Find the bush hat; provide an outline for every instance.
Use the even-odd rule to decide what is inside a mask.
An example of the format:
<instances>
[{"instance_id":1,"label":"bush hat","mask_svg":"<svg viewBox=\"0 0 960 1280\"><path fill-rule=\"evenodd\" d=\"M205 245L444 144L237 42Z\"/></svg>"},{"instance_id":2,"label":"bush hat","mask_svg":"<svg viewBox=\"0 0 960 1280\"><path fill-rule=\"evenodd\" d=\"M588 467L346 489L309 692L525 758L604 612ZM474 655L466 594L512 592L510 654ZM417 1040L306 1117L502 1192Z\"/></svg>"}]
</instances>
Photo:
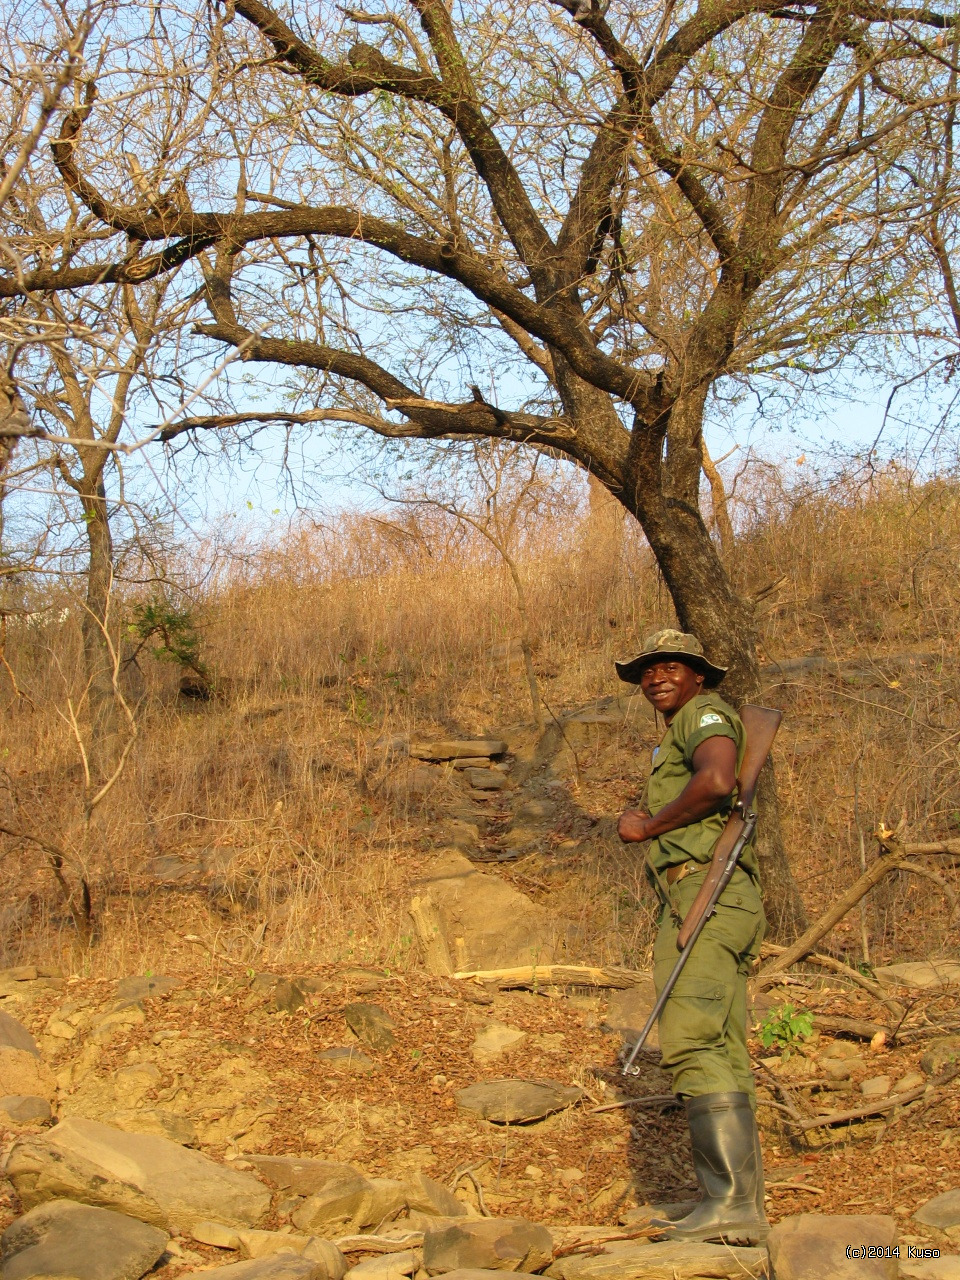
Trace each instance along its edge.
<instances>
[{"instance_id":1,"label":"bush hat","mask_svg":"<svg viewBox=\"0 0 960 1280\"><path fill-rule=\"evenodd\" d=\"M647 667L661 661L679 660L704 675L707 686L712 687L720 683L727 670L712 663L704 655L702 644L695 635L672 629L663 629L645 637L641 653L632 659L615 663L618 676L627 683L638 684L642 673Z\"/></svg>"}]
</instances>

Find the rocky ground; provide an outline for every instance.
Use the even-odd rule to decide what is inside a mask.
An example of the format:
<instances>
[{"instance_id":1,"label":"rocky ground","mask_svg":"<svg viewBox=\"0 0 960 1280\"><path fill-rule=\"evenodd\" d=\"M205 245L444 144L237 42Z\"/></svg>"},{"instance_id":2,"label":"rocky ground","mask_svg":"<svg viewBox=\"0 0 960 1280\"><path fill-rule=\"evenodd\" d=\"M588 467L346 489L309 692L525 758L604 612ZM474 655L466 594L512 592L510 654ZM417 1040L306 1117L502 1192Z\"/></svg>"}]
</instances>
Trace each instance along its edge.
<instances>
[{"instance_id":1,"label":"rocky ground","mask_svg":"<svg viewBox=\"0 0 960 1280\"><path fill-rule=\"evenodd\" d=\"M756 995L755 1030L789 999L814 1012L814 1033L769 1045L753 1040L772 1234L769 1250L653 1243L645 1226L652 1206L681 1202L695 1190L684 1123L652 1051L628 1085L618 1071L620 1052L651 1006L651 983L643 973L561 965L570 925L538 902L537 885L549 862L598 835L582 804L572 805L557 756L578 746L596 768L579 793L604 785L605 726L627 727L634 710L622 698L568 719L549 740L383 743L370 786L409 799L447 787L455 798L439 811L405 903L417 957L399 971L338 965L265 972L224 955L210 939L181 972L104 981L29 965L0 974L0 1119L5 1175L0 1184L1 1280L136 1280L146 1273L166 1279L213 1268L241 1277L395 1280L504 1270L578 1280L600 1277L725 1277L773 1273L781 1280L857 1274L935 1280L960 1277L960 1034L960 964L891 966L863 986L841 974L805 972ZM184 869L166 864L157 877L182 878ZM861 1244L886 1256L858 1258Z\"/></svg>"}]
</instances>

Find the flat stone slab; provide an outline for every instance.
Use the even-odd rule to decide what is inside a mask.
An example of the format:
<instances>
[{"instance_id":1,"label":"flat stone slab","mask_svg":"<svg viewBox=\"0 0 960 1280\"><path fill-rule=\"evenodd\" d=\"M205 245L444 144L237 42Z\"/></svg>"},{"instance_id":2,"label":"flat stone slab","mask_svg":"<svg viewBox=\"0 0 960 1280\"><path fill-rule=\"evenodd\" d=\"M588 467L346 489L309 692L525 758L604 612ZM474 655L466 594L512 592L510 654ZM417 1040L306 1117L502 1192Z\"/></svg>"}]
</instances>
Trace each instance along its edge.
<instances>
[{"instance_id":1,"label":"flat stone slab","mask_svg":"<svg viewBox=\"0 0 960 1280\"><path fill-rule=\"evenodd\" d=\"M915 1212L913 1216L915 1221L945 1231L960 1227L960 1188L955 1188L946 1191L929 1200Z\"/></svg>"},{"instance_id":2,"label":"flat stone slab","mask_svg":"<svg viewBox=\"0 0 960 1280\"><path fill-rule=\"evenodd\" d=\"M870 1258L858 1252L869 1247L891 1250L897 1243L897 1226L893 1217L882 1215L834 1215L800 1214L782 1220L772 1229L767 1243L771 1264L777 1280L898 1280L898 1260L893 1256Z\"/></svg>"},{"instance_id":3,"label":"flat stone slab","mask_svg":"<svg viewBox=\"0 0 960 1280\"><path fill-rule=\"evenodd\" d=\"M367 1258L351 1268L345 1274L348 1280L393 1280L394 1277L411 1276L420 1268L420 1256L411 1249Z\"/></svg>"},{"instance_id":4,"label":"flat stone slab","mask_svg":"<svg viewBox=\"0 0 960 1280\"><path fill-rule=\"evenodd\" d=\"M65 1200L54 1200L34 1208L7 1228L0 1240L0 1280L118 1280L137 1280L153 1267L165 1250L169 1238L165 1231L118 1213Z\"/></svg>"},{"instance_id":5,"label":"flat stone slab","mask_svg":"<svg viewBox=\"0 0 960 1280\"><path fill-rule=\"evenodd\" d=\"M134 1002L167 994L184 985L180 979L159 975L131 976L120 980L116 990L116 1001L124 1003Z\"/></svg>"},{"instance_id":6,"label":"flat stone slab","mask_svg":"<svg viewBox=\"0 0 960 1280\"><path fill-rule=\"evenodd\" d=\"M468 758L472 757L488 759L493 756L503 754L507 749L507 744L504 740L490 739L472 739L470 740L442 740L430 742L412 743L409 749L409 755L417 759L439 761Z\"/></svg>"},{"instance_id":7,"label":"flat stone slab","mask_svg":"<svg viewBox=\"0 0 960 1280\"><path fill-rule=\"evenodd\" d=\"M767 1274L767 1250L760 1248L737 1248L720 1245L673 1242L655 1243L616 1242L603 1246L603 1252L593 1255L574 1255L557 1260L544 1273L559 1280L748 1280L752 1278L759 1280Z\"/></svg>"},{"instance_id":8,"label":"flat stone slab","mask_svg":"<svg viewBox=\"0 0 960 1280\"><path fill-rule=\"evenodd\" d=\"M391 1048L395 1042L394 1022L380 1006L370 1003L356 1002L347 1005L344 1010L344 1016L350 1030L366 1045L376 1051L385 1051Z\"/></svg>"},{"instance_id":9,"label":"flat stone slab","mask_svg":"<svg viewBox=\"0 0 960 1280\"><path fill-rule=\"evenodd\" d=\"M949 960L929 960L927 961L907 962L876 968L875 973L877 980L884 984L926 988L948 985L960 985L960 962Z\"/></svg>"},{"instance_id":10,"label":"flat stone slab","mask_svg":"<svg viewBox=\"0 0 960 1280\"><path fill-rule=\"evenodd\" d=\"M586 1096L581 1089L551 1080L504 1079L479 1082L456 1092L457 1106L462 1110L476 1114L495 1123L525 1123L538 1120L575 1104Z\"/></svg>"},{"instance_id":11,"label":"flat stone slab","mask_svg":"<svg viewBox=\"0 0 960 1280\"><path fill-rule=\"evenodd\" d=\"M906 1251L906 1247L901 1246L900 1272L901 1280L960 1280L960 1255L946 1255L942 1252L928 1246L912 1246L912 1253ZM940 1257L923 1257L924 1251L931 1254L939 1251Z\"/></svg>"},{"instance_id":12,"label":"flat stone slab","mask_svg":"<svg viewBox=\"0 0 960 1280\"><path fill-rule=\"evenodd\" d=\"M500 1270L477 1268L458 1268L444 1274L444 1280L504 1280L504 1273ZM525 1272L510 1272L511 1280L540 1280L539 1276Z\"/></svg>"},{"instance_id":13,"label":"flat stone slab","mask_svg":"<svg viewBox=\"0 0 960 1280\"><path fill-rule=\"evenodd\" d=\"M333 1280L324 1262L310 1259L299 1255L287 1253L228 1265L214 1269L209 1273L215 1275L218 1270L223 1280Z\"/></svg>"},{"instance_id":14,"label":"flat stone slab","mask_svg":"<svg viewBox=\"0 0 960 1280\"><path fill-rule=\"evenodd\" d=\"M13 1049L25 1051L36 1057L40 1057L40 1051L32 1035L28 1029L4 1010L0 1009L0 1049Z\"/></svg>"},{"instance_id":15,"label":"flat stone slab","mask_svg":"<svg viewBox=\"0 0 960 1280\"><path fill-rule=\"evenodd\" d=\"M423 1266L432 1276L465 1267L476 1267L509 1271L520 1270L537 1271L551 1260L554 1248L553 1237L547 1228L520 1218L468 1218L424 1231Z\"/></svg>"},{"instance_id":16,"label":"flat stone slab","mask_svg":"<svg viewBox=\"0 0 960 1280\"><path fill-rule=\"evenodd\" d=\"M51 1104L44 1098L33 1095L9 1095L0 1098L0 1113L8 1119L10 1123L18 1125L30 1125L44 1123L50 1120L52 1116Z\"/></svg>"},{"instance_id":17,"label":"flat stone slab","mask_svg":"<svg viewBox=\"0 0 960 1280\"><path fill-rule=\"evenodd\" d=\"M43 1135L18 1143L10 1153L5 1170L26 1209L60 1197L119 1211L168 1231L188 1230L196 1221L213 1220L232 1226L255 1226L270 1208L270 1192L250 1173L228 1169L203 1155L156 1135L126 1132L81 1117L69 1117Z\"/></svg>"},{"instance_id":18,"label":"flat stone slab","mask_svg":"<svg viewBox=\"0 0 960 1280\"><path fill-rule=\"evenodd\" d=\"M345 1183L366 1186L367 1182L363 1174L353 1165L307 1157L290 1156L248 1155L248 1159L267 1182L281 1190L289 1191L295 1195L308 1196L324 1191L332 1186Z\"/></svg>"}]
</instances>

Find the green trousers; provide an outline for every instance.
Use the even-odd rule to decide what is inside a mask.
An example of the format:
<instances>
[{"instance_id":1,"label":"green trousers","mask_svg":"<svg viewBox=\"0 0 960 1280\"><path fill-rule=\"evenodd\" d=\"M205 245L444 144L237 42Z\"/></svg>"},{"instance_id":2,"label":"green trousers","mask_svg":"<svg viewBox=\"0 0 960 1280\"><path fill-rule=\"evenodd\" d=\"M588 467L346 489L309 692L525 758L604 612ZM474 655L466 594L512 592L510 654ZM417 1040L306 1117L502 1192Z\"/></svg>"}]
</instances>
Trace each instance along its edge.
<instances>
[{"instance_id":1,"label":"green trousers","mask_svg":"<svg viewBox=\"0 0 960 1280\"><path fill-rule=\"evenodd\" d=\"M739 867L701 934L660 1016L659 1029L662 1068L672 1074L674 1092L685 1098L734 1091L746 1092L753 1100L755 1092L746 1039L746 981L753 960L757 957L767 924L756 884ZM658 994L678 959L676 915L684 919L703 881L705 870L688 875L669 888L671 910L663 909L654 950L654 979Z\"/></svg>"}]
</instances>

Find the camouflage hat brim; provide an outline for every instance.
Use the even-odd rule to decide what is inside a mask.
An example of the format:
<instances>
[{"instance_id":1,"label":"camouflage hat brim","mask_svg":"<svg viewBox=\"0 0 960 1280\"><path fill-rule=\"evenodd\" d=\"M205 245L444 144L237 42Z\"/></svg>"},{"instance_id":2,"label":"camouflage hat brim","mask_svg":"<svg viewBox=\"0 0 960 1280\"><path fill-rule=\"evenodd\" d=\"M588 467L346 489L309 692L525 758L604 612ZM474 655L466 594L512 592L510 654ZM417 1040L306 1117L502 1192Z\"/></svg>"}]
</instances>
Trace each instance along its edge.
<instances>
[{"instance_id":1,"label":"camouflage hat brim","mask_svg":"<svg viewBox=\"0 0 960 1280\"><path fill-rule=\"evenodd\" d=\"M726 668L719 667L709 662L703 655L680 649L676 650L655 649L646 651L629 660L615 663L617 674L622 681L633 684L639 684L642 673L647 667L661 661L680 661L704 675L707 683L711 687L721 682L726 673Z\"/></svg>"}]
</instances>

